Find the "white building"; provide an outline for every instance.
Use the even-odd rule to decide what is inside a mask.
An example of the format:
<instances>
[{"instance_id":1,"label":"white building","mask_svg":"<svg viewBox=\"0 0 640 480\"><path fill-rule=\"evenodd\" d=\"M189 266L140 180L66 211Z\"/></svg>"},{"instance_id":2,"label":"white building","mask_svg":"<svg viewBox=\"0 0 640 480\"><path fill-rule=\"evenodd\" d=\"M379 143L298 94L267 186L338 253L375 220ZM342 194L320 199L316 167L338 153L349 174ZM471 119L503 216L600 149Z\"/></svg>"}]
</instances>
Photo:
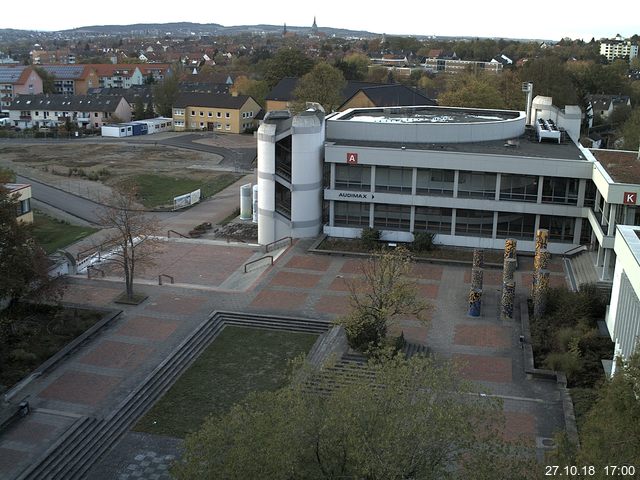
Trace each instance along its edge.
<instances>
[{"instance_id":1,"label":"white building","mask_svg":"<svg viewBox=\"0 0 640 480\"><path fill-rule=\"evenodd\" d=\"M633 226L622 225L617 227L614 249L618 259L615 270L611 300L607 316L607 326L612 340L615 344L615 357L620 357L625 360L634 352L640 337L640 226Z\"/></svg>"},{"instance_id":2,"label":"white building","mask_svg":"<svg viewBox=\"0 0 640 480\"><path fill-rule=\"evenodd\" d=\"M638 45L631 42L631 41L623 39L619 34L615 39L608 39L600 42L600 54L606 57L610 62L617 58L628 58L629 61L638 56Z\"/></svg>"}]
</instances>

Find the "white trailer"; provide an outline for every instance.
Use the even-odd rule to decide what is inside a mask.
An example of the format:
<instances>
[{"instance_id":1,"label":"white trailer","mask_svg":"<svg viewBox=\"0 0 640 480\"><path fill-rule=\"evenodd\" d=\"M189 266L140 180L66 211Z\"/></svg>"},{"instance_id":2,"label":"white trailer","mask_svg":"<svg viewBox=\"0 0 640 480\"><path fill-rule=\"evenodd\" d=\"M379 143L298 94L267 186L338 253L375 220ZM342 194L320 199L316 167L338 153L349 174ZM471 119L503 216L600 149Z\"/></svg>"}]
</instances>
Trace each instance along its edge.
<instances>
[{"instance_id":1,"label":"white trailer","mask_svg":"<svg viewBox=\"0 0 640 480\"><path fill-rule=\"evenodd\" d=\"M133 135L133 129L132 125L128 124L117 124L113 125L103 125L101 128L101 135L104 137L125 137Z\"/></svg>"}]
</instances>

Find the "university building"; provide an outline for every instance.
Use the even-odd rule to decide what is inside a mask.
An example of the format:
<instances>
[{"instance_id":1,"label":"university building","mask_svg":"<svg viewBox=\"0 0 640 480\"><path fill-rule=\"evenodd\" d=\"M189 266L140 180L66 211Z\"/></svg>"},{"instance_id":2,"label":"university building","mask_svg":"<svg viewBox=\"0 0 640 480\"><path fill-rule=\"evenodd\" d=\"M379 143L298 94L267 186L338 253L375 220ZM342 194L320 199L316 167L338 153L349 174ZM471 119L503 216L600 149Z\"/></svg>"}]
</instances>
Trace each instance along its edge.
<instances>
[{"instance_id":1,"label":"university building","mask_svg":"<svg viewBox=\"0 0 640 480\"><path fill-rule=\"evenodd\" d=\"M534 232L539 228L550 229L550 253L560 254L582 246L588 253L595 281L611 283L615 262L614 239L616 224L640 224L640 166L635 153L585 149L577 144L581 116L578 107L555 108L548 97L535 97L529 123L524 112L425 106L386 108L355 108L325 116L319 105L293 117L287 112L269 112L258 132L258 215L259 243L265 244L286 236L313 237L323 232L334 237L358 238L364 226L380 229L384 241L411 242L415 232L425 231L435 234L435 243L453 246L502 249L506 238L517 238L520 251L534 251Z\"/></svg>"}]
</instances>

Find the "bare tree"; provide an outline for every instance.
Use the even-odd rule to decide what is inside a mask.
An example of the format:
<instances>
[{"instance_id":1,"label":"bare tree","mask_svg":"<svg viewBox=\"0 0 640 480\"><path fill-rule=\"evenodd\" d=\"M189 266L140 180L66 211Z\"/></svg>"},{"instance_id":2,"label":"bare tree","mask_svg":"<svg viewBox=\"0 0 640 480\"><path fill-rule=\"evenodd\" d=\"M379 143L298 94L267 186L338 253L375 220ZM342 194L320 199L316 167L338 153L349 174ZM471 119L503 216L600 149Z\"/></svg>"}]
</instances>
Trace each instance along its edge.
<instances>
[{"instance_id":1,"label":"bare tree","mask_svg":"<svg viewBox=\"0 0 640 480\"><path fill-rule=\"evenodd\" d=\"M136 271L146 266L154 265L154 259L160 247L160 239L156 238L159 228L157 219L141 209L137 202L137 189L135 185L128 183L115 188L112 196L104 203L104 207L97 214L100 226L106 230L107 238L103 245L109 245L112 249L109 261L124 275L126 290L126 295L129 300L134 299L133 282Z\"/></svg>"}]
</instances>

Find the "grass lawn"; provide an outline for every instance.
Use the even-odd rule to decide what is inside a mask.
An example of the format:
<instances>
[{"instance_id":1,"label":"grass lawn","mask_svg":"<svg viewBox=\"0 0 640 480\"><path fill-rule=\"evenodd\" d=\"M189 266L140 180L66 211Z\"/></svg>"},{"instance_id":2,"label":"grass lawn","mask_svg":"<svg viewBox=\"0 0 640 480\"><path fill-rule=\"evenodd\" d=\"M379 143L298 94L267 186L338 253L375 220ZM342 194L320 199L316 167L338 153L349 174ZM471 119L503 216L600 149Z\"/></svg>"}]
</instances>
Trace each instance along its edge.
<instances>
[{"instance_id":1,"label":"grass lawn","mask_svg":"<svg viewBox=\"0 0 640 480\"><path fill-rule=\"evenodd\" d=\"M141 203L148 208L171 207L173 204L173 198L177 196L189 193L198 189L201 189L202 198L207 198L217 193L233 183L240 177L234 174L228 173L221 174L217 173L201 173L197 178L181 177L168 175L150 174L141 174L130 177L138 186Z\"/></svg>"},{"instance_id":2,"label":"grass lawn","mask_svg":"<svg viewBox=\"0 0 640 480\"><path fill-rule=\"evenodd\" d=\"M67 246L99 230L91 227L71 225L67 222L58 220L36 210L34 210L34 216L33 235L38 244L49 254Z\"/></svg>"},{"instance_id":3,"label":"grass lawn","mask_svg":"<svg viewBox=\"0 0 640 480\"><path fill-rule=\"evenodd\" d=\"M242 400L250 391L276 390L286 383L289 371L288 361L302 354L306 354L316 340L317 335L234 327L226 327L223 331L195 362L176 382L173 386L135 426L134 430L155 434L184 438L186 434L199 428L208 415L225 413L232 405Z\"/></svg>"},{"instance_id":4,"label":"grass lawn","mask_svg":"<svg viewBox=\"0 0 640 480\"><path fill-rule=\"evenodd\" d=\"M0 316L0 321L9 323L13 325L5 330L6 335L0 335L0 392L13 385L75 338L81 334L103 317L103 313L90 310L42 305L24 304L3 311Z\"/></svg>"}]
</instances>

